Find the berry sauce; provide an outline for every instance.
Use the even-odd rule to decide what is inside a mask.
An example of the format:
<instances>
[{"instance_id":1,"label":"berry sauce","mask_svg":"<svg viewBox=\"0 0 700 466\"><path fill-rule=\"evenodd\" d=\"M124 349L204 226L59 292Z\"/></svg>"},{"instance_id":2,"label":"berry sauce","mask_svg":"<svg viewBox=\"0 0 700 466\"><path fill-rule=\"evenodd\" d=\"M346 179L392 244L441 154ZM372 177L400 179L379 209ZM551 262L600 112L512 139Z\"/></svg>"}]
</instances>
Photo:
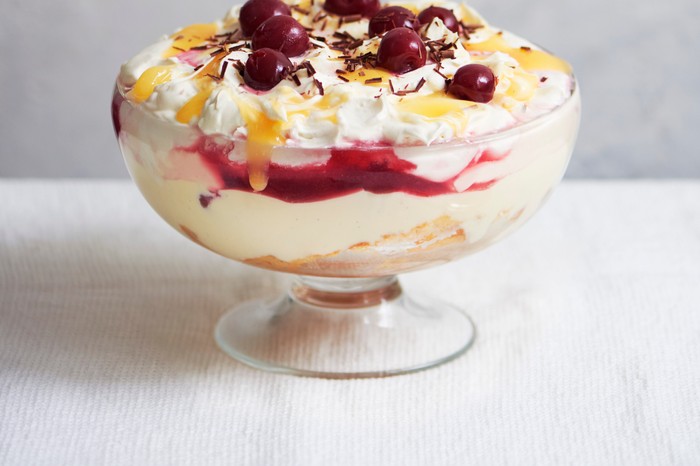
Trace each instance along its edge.
<instances>
[{"instance_id":1,"label":"berry sauce","mask_svg":"<svg viewBox=\"0 0 700 466\"><path fill-rule=\"evenodd\" d=\"M267 173L268 181L266 188L258 193L291 203L320 201L364 191L377 194L400 192L423 197L455 193L454 182L461 173L445 181L432 181L411 173L417 167L409 161L398 158L392 148L380 146L331 149L331 159L323 164L311 164L300 166L290 166L270 163ZM200 196L200 204L205 208L219 196L219 191L231 189L254 193L248 180L247 163L229 160L228 155L233 149L233 141L219 142L203 135L194 145L177 149L198 155L218 181L218 186L209 187L211 193ZM481 163L485 163L496 159L486 152L466 166L465 171ZM469 191L488 189L496 180L470 186Z\"/></svg>"},{"instance_id":2,"label":"berry sauce","mask_svg":"<svg viewBox=\"0 0 700 466\"><path fill-rule=\"evenodd\" d=\"M115 87L111 107L111 113L114 131L118 139L121 131L121 124L119 114L121 105L125 99Z\"/></svg>"}]
</instances>

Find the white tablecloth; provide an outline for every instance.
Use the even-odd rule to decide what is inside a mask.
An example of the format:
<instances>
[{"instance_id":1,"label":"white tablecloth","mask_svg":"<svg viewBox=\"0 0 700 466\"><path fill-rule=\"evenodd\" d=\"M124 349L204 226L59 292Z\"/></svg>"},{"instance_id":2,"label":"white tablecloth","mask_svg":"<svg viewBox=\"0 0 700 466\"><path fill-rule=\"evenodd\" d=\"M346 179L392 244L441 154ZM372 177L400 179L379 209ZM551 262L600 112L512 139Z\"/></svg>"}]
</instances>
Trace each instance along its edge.
<instances>
[{"instance_id":1,"label":"white tablecloth","mask_svg":"<svg viewBox=\"0 0 700 466\"><path fill-rule=\"evenodd\" d=\"M159 220L128 181L20 181L0 180L0 463L12 465L48 464L235 464L239 465L418 464L700 464L700 182L565 182L539 214L519 232L483 253L448 265L402 277L406 288L437 295L468 310L478 328L478 340L468 353L453 363L418 374L378 380L332 381L273 375L247 368L219 352L211 335L215 322L225 309L240 301L283 290L290 278L227 261L189 242Z\"/></svg>"}]
</instances>

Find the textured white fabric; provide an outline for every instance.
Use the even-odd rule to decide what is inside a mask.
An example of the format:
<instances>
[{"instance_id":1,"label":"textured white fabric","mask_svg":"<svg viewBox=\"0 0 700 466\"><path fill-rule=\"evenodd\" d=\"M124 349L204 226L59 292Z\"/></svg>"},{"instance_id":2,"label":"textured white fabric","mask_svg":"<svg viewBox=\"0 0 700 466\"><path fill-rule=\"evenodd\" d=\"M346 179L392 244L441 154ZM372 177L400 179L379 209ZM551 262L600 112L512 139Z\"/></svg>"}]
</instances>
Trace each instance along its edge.
<instances>
[{"instance_id":1,"label":"textured white fabric","mask_svg":"<svg viewBox=\"0 0 700 466\"><path fill-rule=\"evenodd\" d=\"M289 277L232 263L189 243L156 217L130 183L95 181L0 181L0 464L60 464L235 464L239 465L376 464L387 465L442 464L700 464L700 182L565 182L531 223L505 241L469 259L403 277L404 287L439 296L468 310L479 329L476 343L465 356L443 367L418 374L380 380L329 381L273 375L249 369L224 356L215 346L211 332L220 313L238 301L285 289Z\"/></svg>"}]
</instances>

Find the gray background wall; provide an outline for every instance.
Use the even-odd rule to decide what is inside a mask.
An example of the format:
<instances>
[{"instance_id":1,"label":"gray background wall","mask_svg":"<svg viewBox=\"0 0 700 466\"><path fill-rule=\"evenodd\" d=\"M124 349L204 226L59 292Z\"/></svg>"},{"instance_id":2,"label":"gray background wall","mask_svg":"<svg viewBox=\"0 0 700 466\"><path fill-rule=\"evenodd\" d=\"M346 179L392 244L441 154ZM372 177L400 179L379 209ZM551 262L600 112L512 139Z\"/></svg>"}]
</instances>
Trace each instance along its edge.
<instances>
[{"instance_id":1,"label":"gray background wall","mask_svg":"<svg viewBox=\"0 0 700 466\"><path fill-rule=\"evenodd\" d=\"M491 23L509 29L551 49L574 64L583 88L584 116L578 145L569 172L569 177L700 177L700 154L696 137L700 132L700 0L669 0L652 2L641 0L475 0L471 2ZM224 0L175 1L165 0L0 0L0 176L45 177L103 177L126 176L112 130L108 112L112 86L119 64L163 34L188 23L210 21L224 14L230 4Z\"/></svg>"}]
</instances>

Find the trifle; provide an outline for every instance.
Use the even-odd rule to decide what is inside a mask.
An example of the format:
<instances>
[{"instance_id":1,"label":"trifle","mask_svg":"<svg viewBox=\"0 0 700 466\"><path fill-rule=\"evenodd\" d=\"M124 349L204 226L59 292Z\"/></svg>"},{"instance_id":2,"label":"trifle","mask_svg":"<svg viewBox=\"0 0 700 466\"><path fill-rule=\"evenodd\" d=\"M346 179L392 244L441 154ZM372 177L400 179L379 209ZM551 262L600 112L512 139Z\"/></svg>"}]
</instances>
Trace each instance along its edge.
<instances>
[{"instance_id":1,"label":"trifle","mask_svg":"<svg viewBox=\"0 0 700 466\"><path fill-rule=\"evenodd\" d=\"M580 113L579 91L569 64L526 40L490 25L466 4L445 2L380 4L378 0L249 0L214 23L187 26L151 45L122 66L113 98L112 114L119 142L131 175L149 203L172 227L207 249L246 264L301 275L290 293L275 301L246 303L225 316L217 329L217 340L228 353L253 366L304 375L351 376L395 374L432 366L466 350L474 334L470 321L448 305L419 304L404 296L394 274L447 262L485 247L516 229L535 212L565 172L577 133ZM377 358L318 357L318 353L340 353L358 347L382 347Z\"/></svg>"}]
</instances>

